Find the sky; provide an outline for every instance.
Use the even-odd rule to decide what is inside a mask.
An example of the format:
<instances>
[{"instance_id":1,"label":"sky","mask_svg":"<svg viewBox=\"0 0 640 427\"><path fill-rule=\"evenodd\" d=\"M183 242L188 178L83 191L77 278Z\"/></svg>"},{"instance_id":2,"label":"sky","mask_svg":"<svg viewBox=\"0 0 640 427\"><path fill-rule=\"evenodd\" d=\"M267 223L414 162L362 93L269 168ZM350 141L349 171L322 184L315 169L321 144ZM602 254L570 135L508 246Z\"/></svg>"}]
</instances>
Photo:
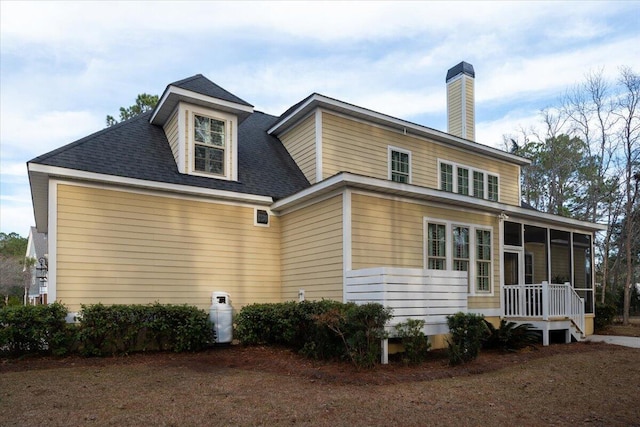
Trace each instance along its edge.
<instances>
[{"instance_id":1,"label":"sky","mask_svg":"<svg viewBox=\"0 0 640 427\"><path fill-rule=\"evenodd\" d=\"M277 115L314 92L446 132L446 104L445 77L448 69L465 60L475 68L476 141L495 147L502 146L502 136L537 123L540 109L556 105L563 94L591 72L602 70L606 78L615 79L622 65L640 73L640 1L524 2L175 2L37 2L0 0L0 232L16 232L25 238L34 222L26 161L104 128L106 115L118 116L119 107L133 105L137 93L161 94L170 83L199 73L268 114Z\"/></svg>"}]
</instances>

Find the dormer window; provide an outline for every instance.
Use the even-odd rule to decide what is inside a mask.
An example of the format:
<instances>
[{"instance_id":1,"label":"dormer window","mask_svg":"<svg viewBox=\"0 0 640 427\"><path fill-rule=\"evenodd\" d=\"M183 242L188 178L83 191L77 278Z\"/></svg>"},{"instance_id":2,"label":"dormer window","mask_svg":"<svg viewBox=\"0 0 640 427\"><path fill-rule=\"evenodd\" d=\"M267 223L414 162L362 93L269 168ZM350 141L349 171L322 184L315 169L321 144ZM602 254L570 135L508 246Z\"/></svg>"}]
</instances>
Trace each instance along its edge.
<instances>
[{"instance_id":1,"label":"dormer window","mask_svg":"<svg viewBox=\"0 0 640 427\"><path fill-rule=\"evenodd\" d=\"M182 111L186 112L186 120L187 126L186 133L186 173L220 179L237 180L237 117L224 112L211 110L200 107L181 103L178 116L182 115Z\"/></svg>"},{"instance_id":2,"label":"dormer window","mask_svg":"<svg viewBox=\"0 0 640 427\"><path fill-rule=\"evenodd\" d=\"M194 168L196 171L220 175L225 175L225 149L226 151L225 125L224 121L214 119L194 114L194 157L195 163Z\"/></svg>"},{"instance_id":3,"label":"dormer window","mask_svg":"<svg viewBox=\"0 0 640 427\"><path fill-rule=\"evenodd\" d=\"M238 181L238 124L253 113L253 106L215 84L200 74L170 84L162 95L150 118L150 123L162 126L173 155L179 173L223 180Z\"/></svg>"}]
</instances>

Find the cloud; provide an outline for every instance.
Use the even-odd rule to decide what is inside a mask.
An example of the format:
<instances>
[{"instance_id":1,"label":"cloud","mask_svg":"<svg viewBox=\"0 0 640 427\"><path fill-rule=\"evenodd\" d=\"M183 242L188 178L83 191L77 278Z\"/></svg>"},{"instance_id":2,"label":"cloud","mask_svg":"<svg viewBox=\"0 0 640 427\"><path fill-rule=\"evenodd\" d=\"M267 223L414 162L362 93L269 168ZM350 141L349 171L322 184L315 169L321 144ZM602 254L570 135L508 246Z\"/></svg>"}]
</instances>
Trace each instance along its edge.
<instances>
[{"instance_id":1,"label":"cloud","mask_svg":"<svg viewBox=\"0 0 640 427\"><path fill-rule=\"evenodd\" d=\"M7 156L15 158L11 153L19 153L25 161L87 135L104 127L103 119L99 119L95 115L85 111L53 111L30 115L17 110L3 112L3 124L1 132L2 144L2 151L7 152ZM3 168L3 174L7 172Z\"/></svg>"},{"instance_id":2,"label":"cloud","mask_svg":"<svg viewBox=\"0 0 640 427\"><path fill-rule=\"evenodd\" d=\"M35 223L33 212L30 201L17 203L6 203L3 199L2 206L2 214L0 217L0 230L6 233L15 232L24 237L28 236L29 230Z\"/></svg>"},{"instance_id":3,"label":"cloud","mask_svg":"<svg viewBox=\"0 0 640 427\"><path fill-rule=\"evenodd\" d=\"M315 91L353 104L436 128L446 113L445 76L447 69L465 59L476 68L477 140L494 145L502 142L502 135L537 122L537 110L553 103L570 86L583 80L585 72L604 66L607 79L617 75L619 65L628 65L640 72L640 39L637 27L637 3L630 2L564 2L234 2L154 2L151 18L149 2L0 2L0 83L0 127L3 197L11 184L11 194L29 194L24 161L103 128L105 114L117 115L118 107L132 104L138 92L160 94L167 84L199 72L267 113L278 114ZM25 209L19 216L31 221L30 205L20 208L15 200L2 200L2 228L10 216L4 210Z\"/></svg>"},{"instance_id":4,"label":"cloud","mask_svg":"<svg viewBox=\"0 0 640 427\"><path fill-rule=\"evenodd\" d=\"M27 172L27 168L25 162L9 162L2 159L1 165L2 173L2 178L3 184L15 182L15 179L12 177L19 177L24 178Z\"/></svg>"},{"instance_id":5,"label":"cloud","mask_svg":"<svg viewBox=\"0 0 640 427\"><path fill-rule=\"evenodd\" d=\"M517 138L519 131L523 129L528 130L531 126L535 126L539 123L540 117L537 111L529 111L524 110L520 111L514 111L507 114L494 120L478 122L476 125L476 141L480 143L494 147L502 150L506 149L503 139L503 135L511 135Z\"/></svg>"},{"instance_id":6,"label":"cloud","mask_svg":"<svg viewBox=\"0 0 640 427\"><path fill-rule=\"evenodd\" d=\"M584 80L585 73L601 67L605 69L604 78L613 79L618 75L618 67L624 65L630 66L636 70L640 69L640 37L618 40L598 45L591 45L565 52L558 52L551 54L531 55L527 57L510 58L502 64L491 64L482 71L476 70L476 98L478 102L490 102L499 101L504 103L533 94L538 97L552 95L558 98L568 88ZM615 58L615 63L611 64L611 58ZM546 107L542 104L540 108Z\"/></svg>"}]
</instances>

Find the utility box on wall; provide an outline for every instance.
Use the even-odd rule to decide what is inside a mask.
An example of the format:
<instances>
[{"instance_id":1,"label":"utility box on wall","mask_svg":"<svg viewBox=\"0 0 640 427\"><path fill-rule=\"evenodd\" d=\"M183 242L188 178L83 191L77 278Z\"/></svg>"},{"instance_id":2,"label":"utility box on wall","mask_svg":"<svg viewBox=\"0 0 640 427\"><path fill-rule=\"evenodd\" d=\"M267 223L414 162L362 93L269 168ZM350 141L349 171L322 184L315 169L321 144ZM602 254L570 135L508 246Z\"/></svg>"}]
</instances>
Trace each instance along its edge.
<instances>
[{"instance_id":1,"label":"utility box on wall","mask_svg":"<svg viewBox=\"0 0 640 427\"><path fill-rule=\"evenodd\" d=\"M225 292L217 291L212 293L212 303L209 316L210 319L214 325L214 330L216 333L216 343L219 344L232 343L233 317L233 310L230 299L230 295Z\"/></svg>"}]
</instances>

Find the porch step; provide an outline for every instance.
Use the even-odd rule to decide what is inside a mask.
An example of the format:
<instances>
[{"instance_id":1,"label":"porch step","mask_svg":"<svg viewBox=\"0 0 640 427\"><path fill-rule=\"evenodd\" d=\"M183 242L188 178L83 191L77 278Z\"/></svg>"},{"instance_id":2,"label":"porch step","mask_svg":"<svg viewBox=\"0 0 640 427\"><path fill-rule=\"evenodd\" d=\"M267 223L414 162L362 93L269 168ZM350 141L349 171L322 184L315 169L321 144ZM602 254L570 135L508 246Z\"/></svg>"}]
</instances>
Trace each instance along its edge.
<instances>
[{"instance_id":1,"label":"porch step","mask_svg":"<svg viewBox=\"0 0 640 427\"><path fill-rule=\"evenodd\" d=\"M586 340L586 335L581 331L576 326L573 322L570 322L570 327L569 329L573 338L578 342L581 342Z\"/></svg>"}]
</instances>

